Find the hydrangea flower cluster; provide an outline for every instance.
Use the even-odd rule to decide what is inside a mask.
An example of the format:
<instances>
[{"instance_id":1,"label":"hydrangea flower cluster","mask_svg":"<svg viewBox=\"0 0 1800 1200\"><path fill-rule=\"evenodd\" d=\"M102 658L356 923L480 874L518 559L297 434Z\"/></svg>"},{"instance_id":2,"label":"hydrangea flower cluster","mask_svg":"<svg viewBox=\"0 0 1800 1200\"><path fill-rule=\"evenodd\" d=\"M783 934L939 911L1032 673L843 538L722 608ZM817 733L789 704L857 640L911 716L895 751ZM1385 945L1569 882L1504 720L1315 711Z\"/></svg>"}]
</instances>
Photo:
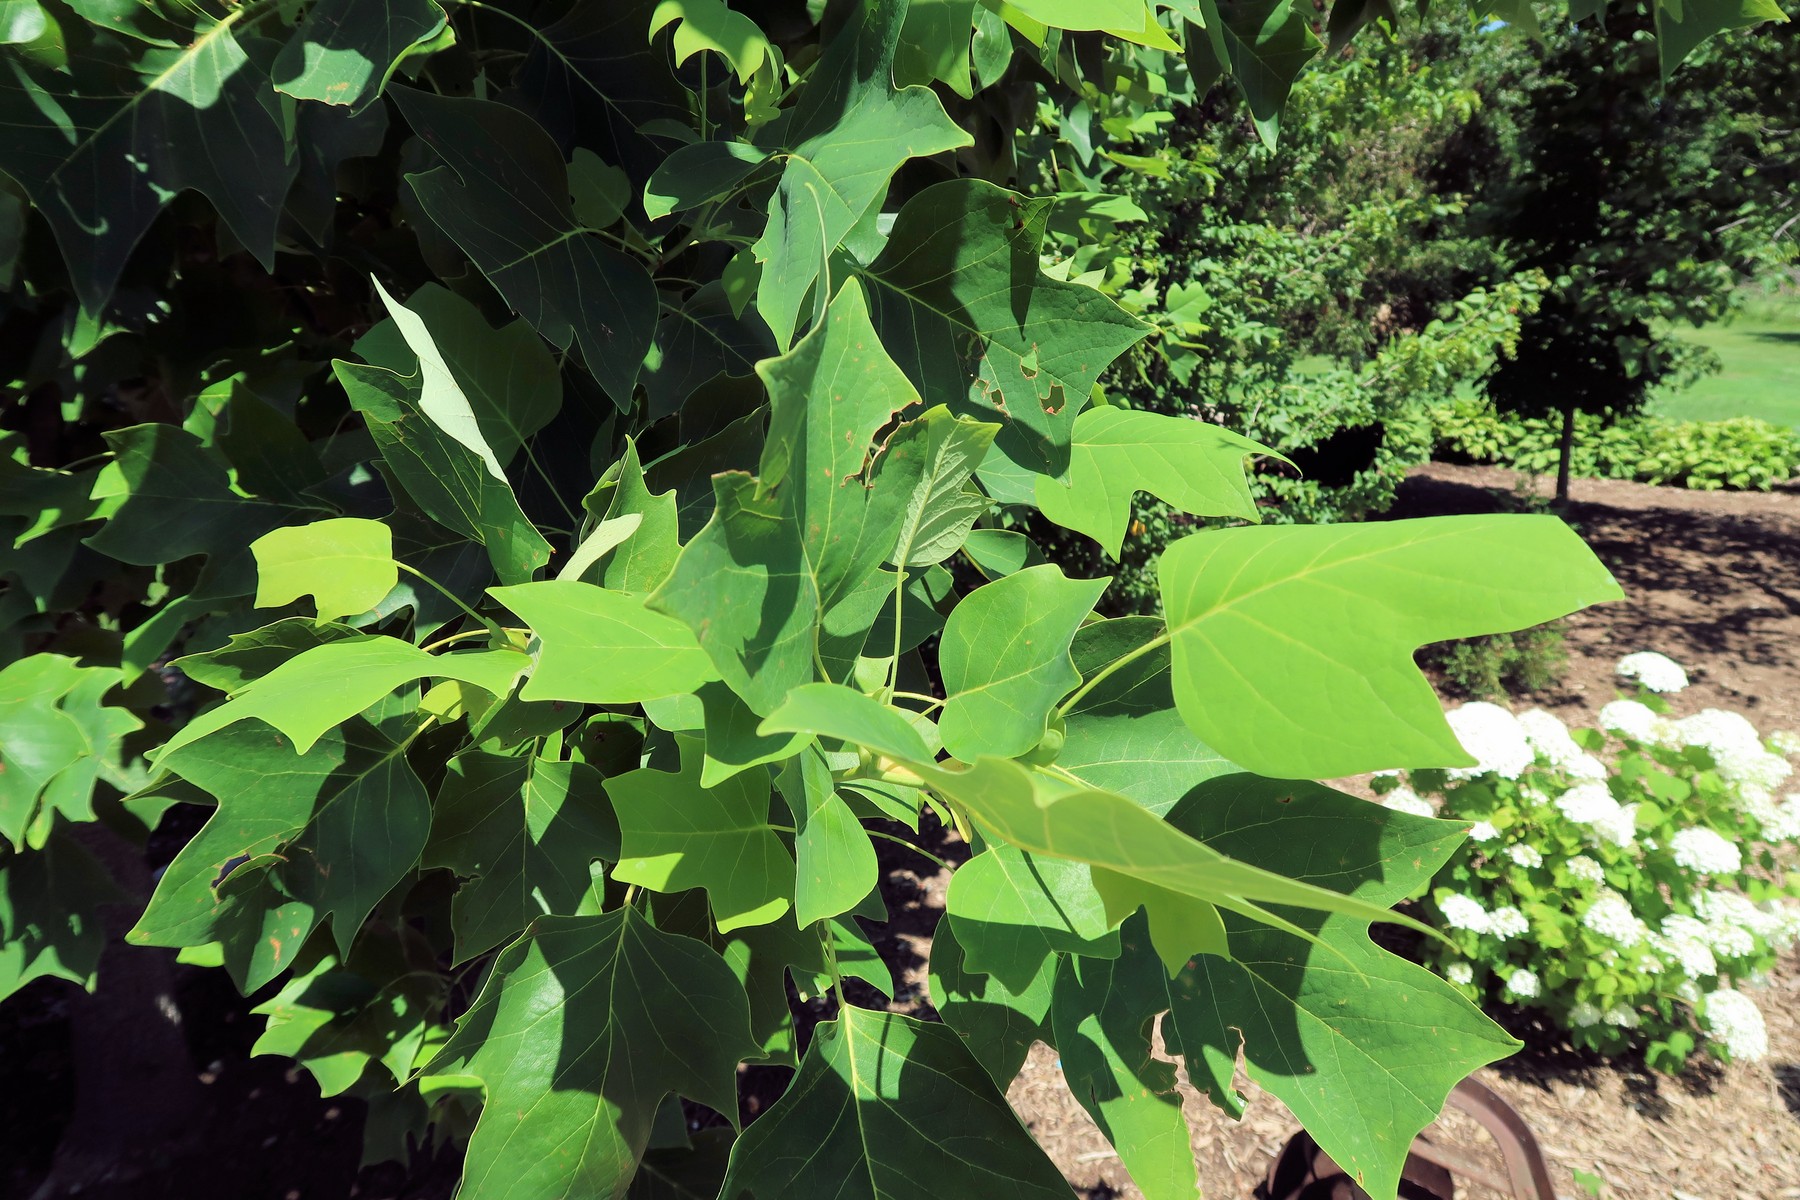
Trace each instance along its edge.
<instances>
[{"instance_id":1,"label":"hydrangea flower cluster","mask_svg":"<svg viewBox=\"0 0 1800 1200\"><path fill-rule=\"evenodd\" d=\"M1673 720L1667 698L1688 684L1683 667L1660 654L1638 653L1619 660L1618 675L1637 684L1637 694L1604 705L1596 729L1573 729L1539 708L1516 716L1500 705L1472 702L1446 714L1475 767L1384 774L1373 783L1384 804L1398 811L1467 821L1469 837L1429 884L1425 902L1456 948L1440 950L1439 973L1476 1001L1493 999L1543 1010L1562 1025L1576 1044L1610 1054L1641 1046L1653 1065L1675 1071L1697 1050L1732 1060L1765 1056L1768 1036L1750 989L1782 951L1800 941L1800 874L1786 875L1800 831L1800 792L1790 791L1800 734L1762 735L1740 714L1710 708Z\"/></svg>"}]
</instances>

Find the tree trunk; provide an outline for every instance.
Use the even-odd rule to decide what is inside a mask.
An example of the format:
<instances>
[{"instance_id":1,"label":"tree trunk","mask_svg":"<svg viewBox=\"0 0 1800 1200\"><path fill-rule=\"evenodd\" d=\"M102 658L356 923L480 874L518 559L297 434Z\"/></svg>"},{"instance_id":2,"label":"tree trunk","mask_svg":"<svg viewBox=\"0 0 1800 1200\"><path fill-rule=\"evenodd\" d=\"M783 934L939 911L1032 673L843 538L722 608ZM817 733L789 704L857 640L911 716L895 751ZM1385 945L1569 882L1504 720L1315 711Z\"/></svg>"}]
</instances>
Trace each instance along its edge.
<instances>
[{"instance_id":1,"label":"tree trunk","mask_svg":"<svg viewBox=\"0 0 1800 1200\"><path fill-rule=\"evenodd\" d=\"M174 998L172 951L129 946L122 940L150 894L152 881L138 849L97 822L76 827L76 836L130 899L101 910L109 942L99 961L94 993L72 989L70 1024L76 1091L75 1111L59 1143L49 1175L35 1193L34 1200L81 1195L134 1195L134 1183L178 1155L201 1128L202 1094Z\"/></svg>"},{"instance_id":2,"label":"tree trunk","mask_svg":"<svg viewBox=\"0 0 1800 1200\"><path fill-rule=\"evenodd\" d=\"M1564 508L1570 503L1570 483L1575 425L1575 409L1572 403L1563 407L1559 451L1559 461L1554 504L1559 508Z\"/></svg>"}]
</instances>

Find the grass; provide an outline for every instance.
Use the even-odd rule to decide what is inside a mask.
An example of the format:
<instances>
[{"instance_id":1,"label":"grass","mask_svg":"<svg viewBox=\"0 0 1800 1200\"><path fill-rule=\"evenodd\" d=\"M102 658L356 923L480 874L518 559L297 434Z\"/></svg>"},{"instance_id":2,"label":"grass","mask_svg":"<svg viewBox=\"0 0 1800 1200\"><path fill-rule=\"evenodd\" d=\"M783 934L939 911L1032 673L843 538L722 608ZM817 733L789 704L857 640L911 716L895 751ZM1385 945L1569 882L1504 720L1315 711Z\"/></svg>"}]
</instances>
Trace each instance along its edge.
<instances>
[{"instance_id":1,"label":"grass","mask_svg":"<svg viewBox=\"0 0 1800 1200\"><path fill-rule=\"evenodd\" d=\"M1709 346L1723 362L1723 372L1703 378L1689 389L1654 396L1649 411L1674 418L1708 420L1749 415L1800 429L1800 295L1790 291L1782 294L1760 296L1748 303L1734 320L1701 328L1672 330L1677 337Z\"/></svg>"}]
</instances>

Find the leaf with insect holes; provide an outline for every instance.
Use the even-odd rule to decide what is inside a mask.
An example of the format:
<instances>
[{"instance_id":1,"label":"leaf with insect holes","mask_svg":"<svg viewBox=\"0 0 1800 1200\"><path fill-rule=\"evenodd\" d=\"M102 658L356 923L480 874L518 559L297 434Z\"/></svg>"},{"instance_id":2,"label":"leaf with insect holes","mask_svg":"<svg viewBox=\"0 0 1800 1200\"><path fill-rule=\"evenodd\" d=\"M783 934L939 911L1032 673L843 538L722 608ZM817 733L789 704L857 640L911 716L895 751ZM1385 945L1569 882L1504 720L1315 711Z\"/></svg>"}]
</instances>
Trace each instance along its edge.
<instances>
[{"instance_id":1,"label":"leaf with insect holes","mask_svg":"<svg viewBox=\"0 0 1800 1200\"><path fill-rule=\"evenodd\" d=\"M1147 334L1148 328L1095 289L1052 279L1041 272L1038 251L1054 199L1027 199L982 181L966 179L936 184L915 194L902 206L883 252L863 270L872 319L890 353L929 405L947 404L953 413L1002 425L995 444L1015 464L1059 478L1067 471L1073 424L1099 376L1113 360Z\"/></svg>"}]
</instances>

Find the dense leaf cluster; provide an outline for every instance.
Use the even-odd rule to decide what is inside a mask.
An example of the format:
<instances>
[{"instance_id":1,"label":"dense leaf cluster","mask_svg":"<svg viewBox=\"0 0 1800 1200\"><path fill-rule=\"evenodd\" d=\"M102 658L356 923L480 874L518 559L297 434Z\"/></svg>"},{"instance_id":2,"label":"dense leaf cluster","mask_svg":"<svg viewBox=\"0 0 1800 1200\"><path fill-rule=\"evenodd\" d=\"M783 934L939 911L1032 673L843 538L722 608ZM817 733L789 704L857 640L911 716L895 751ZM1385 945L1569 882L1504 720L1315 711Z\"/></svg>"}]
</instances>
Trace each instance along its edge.
<instances>
[{"instance_id":1,"label":"dense leaf cluster","mask_svg":"<svg viewBox=\"0 0 1800 1200\"><path fill-rule=\"evenodd\" d=\"M127 940L219 964L243 990L274 989L261 1048L298 1058L328 1092L364 1096L387 1129L467 1131L466 1195L978 1195L1065 1190L1002 1097L1033 1039L1058 1045L1074 1088L1149 1195L1191 1193L1195 1174L1170 1066L1149 1053L1154 1017L1194 1083L1232 1113L1237 1054L1375 1194L1393 1194L1405 1148L1458 1078L1512 1043L1443 981L1373 945L1366 930L1452 853L1459 829L1359 802L1308 780L1391 766L1467 762L1411 656L1418 644L1535 624L1619 591L1566 526L1550 518L1448 518L1380 526L1214 528L1171 543L1159 566L1163 619L1096 619L1107 578L1070 578L997 520L1023 506L1117 548L1139 489L1197 517L1254 519L1243 463L1260 445L1190 418L1091 404L1097 379L1147 328L1101 292L1043 269L1060 198L1016 192L1014 131L1043 90L1106 82L1143 46L1234 77L1267 130L1315 35L1287 3L836 3L816 19L793 5L487 2L39 3L7 6L8 70L0 79L8 356L0 522L10 543L0 615L10 661L0 676L0 990L46 975L90 983L101 944L95 907L117 901L90 850L199 808L206 820L166 865ZM860 923L887 917L872 843L936 821L971 843L931 949L933 1023L845 1002L846 974L892 989ZM786 1096L738 1139L678 1132L672 1095L736 1118L735 1068L748 1061L798 1066ZM1678 34L1744 23L1742 6L1692 2L1664 14ZM803 1047L788 988L836 1007Z\"/></svg>"}]
</instances>

